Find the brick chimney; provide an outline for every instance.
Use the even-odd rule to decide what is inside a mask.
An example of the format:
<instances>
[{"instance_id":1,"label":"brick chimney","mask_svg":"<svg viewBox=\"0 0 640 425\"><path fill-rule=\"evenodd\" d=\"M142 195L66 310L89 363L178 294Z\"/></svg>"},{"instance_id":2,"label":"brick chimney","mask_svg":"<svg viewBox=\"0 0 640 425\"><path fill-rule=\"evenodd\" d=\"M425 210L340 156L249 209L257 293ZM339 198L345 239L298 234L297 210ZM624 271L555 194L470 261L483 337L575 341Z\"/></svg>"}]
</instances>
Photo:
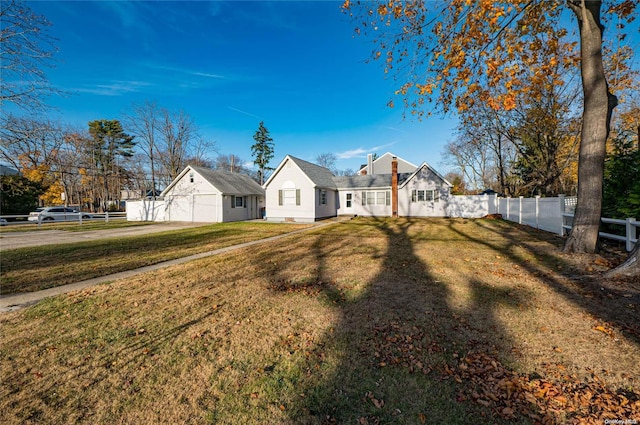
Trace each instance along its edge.
<instances>
[{"instance_id":1,"label":"brick chimney","mask_svg":"<svg viewBox=\"0 0 640 425\"><path fill-rule=\"evenodd\" d=\"M398 164L397 157L394 156L392 159L391 166L392 180L391 197L392 217L398 217Z\"/></svg>"}]
</instances>

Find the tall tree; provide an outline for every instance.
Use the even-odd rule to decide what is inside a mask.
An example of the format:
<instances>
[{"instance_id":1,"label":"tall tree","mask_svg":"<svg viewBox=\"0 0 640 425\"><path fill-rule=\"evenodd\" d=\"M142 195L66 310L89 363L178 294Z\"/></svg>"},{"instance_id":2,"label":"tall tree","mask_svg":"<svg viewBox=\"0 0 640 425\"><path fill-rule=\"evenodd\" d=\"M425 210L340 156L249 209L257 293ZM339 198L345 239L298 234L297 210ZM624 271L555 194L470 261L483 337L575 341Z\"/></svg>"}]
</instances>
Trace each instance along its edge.
<instances>
[{"instance_id":1,"label":"tall tree","mask_svg":"<svg viewBox=\"0 0 640 425\"><path fill-rule=\"evenodd\" d=\"M108 120L102 119L89 122L89 130L92 155L96 173L100 180L103 190L95 201L99 202L103 212L109 209L113 202L119 200L121 182L128 176L122 160L132 157L135 144L134 137L126 134L119 120Z\"/></svg>"},{"instance_id":2,"label":"tall tree","mask_svg":"<svg viewBox=\"0 0 640 425\"><path fill-rule=\"evenodd\" d=\"M27 214L38 206L38 199L42 192L42 189L39 184L19 175L0 175L0 192L3 194L0 197L0 214Z\"/></svg>"},{"instance_id":3,"label":"tall tree","mask_svg":"<svg viewBox=\"0 0 640 425\"><path fill-rule=\"evenodd\" d=\"M9 114L2 116L0 131L0 157L20 171L24 177L37 184L44 192L40 194L42 203L57 203L61 202L59 186L55 183L59 177L57 166L64 140L63 131L59 125L47 119L27 117L19 117Z\"/></svg>"},{"instance_id":4,"label":"tall tree","mask_svg":"<svg viewBox=\"0 0 640 425\"><path fill-rule=\"evenodd\" d=\"M215 142L207 140L200 135L197 127L190 115L183 111L171 110L160 106L154 101L147 101L141 104L133 104L126 113L124 122L127 130L135 136L138 142L137 146L144 154L151 183L149 188L157 189L159 185L168 185L186 165L212 166L213 162L210 156L212 152L216 152L216 146Z\"/></svg>"},{"instance_id":5,"label":"tall tree","mask_svg":"<svg viewBox=\"0 0 640 425\"><path fill-rule=\"evenodd\" d=\"M213 163L213 168L224 171L235 173L239 173L246 174L252 177L254 180L259 181L257 174L252 169L247 166L247 162L239 156L234 154L227 155L225 154L219 154Z\"/></svg>"},{"instance_id":6,"label":"tall tree","mask_svg":"<svg viewBox=\"0 0 640 425\"><path fill-rule=\"evenodd\" d=\"M125 124L128 130L135 136L138 141L137 145L144 153L149 164L150 172L151 188L143 188L148 191L155 197L157 187L156 176L157 139L160 125L159 120L160 109L156 103L157 102L147 101L141 104L133 104L125 116Z\"/></svg>"},{"instance_id":7,"label":"tall tree","mask_svg":"<svg viewBox=\"0 0 640 425\"><path fill-rule=\"evenodd\" d=\"M602 201L602 188L605 146L612 111L617 101L608 89L602 55L603 24L601 18L602 0L567 0L563 3L540 0L483 1L451 0L445 3L414 1L407 2L391 0L385 3L351 2L346 0L343 7L362 21L363 30L376 33L377 49L373 57L384 58L386 72L396 69L396 76L406 82L398 89L406 105L417 117L430 113L425 103L436 101L436 109L447 111L453 106L463 111L478 98L495 109L514 109L517 96L527 96L540 80L557 71L557 65L567 68L580 64L584 100L578 174L578 204L573 228L563 248L568 252L592 252L596 251ZM580 52L571 60L560 62L561 54L575 51L575 43L566 38L568 31L563 26L562 14L566 10L570 11L579 25ZM628 21L633 19L637 1L633 0L610 1L608 12ZM542 48L558 59L547 61L539 61ZM491 88L502 88L493 93Z\"/></svg>"},{"instance_id":8,"label":"tall tree","mask_svg":"<svg viewBox=\"0 0 640 425\"><path fill-rule=\"evenodd\" d=\"M258 128L253 137L256 143L251 147L252 151L252 155L254 158L254 163L258 168L258 181L260 185L264 184L266 171L267 172L274 169L268 165L274 155L274 145L273 140L270 135L268 129L264 126L264 122L261 121Z\"/></svg>"},{"instance_id":9,"label":"tall tree","mask_svg":"<svg viewBox=\"0 0 640 425\"><path fill-rule=\"evenodd\" d=\"M51 24L44 16L36 14L22 1L10 0L0 2L0 42L1 46L0 57L0 108L7 102L26 110L41 109L45 107L44 97L58 91L49 84L44 69L54 66L53 57L57 50L54 39L49 35L48 30Z\"/></svg>"},{"instance_id":10,"label":"tall tree","mask_svg":"<svg viewBox=\"0 0 640 425\"><path fill-rule=\"evenodd\" d=\"M319 154L316 158L316 164L317 164L330 170L332 173L337 175L338 171L336 168L337 157L334 153L328 152Z\"/></svg>"},{"instance_id":11,"label":"tall tree","mask_svg":"<svg viewBox=\"0 0 640 425\"><path fill-rule=\"evenodd\" d=\"M168 109L162 108L160 112L160 136L157 147L158 161L161 168L161 179L163 184L167 185L187 166L186 162L190 151L190 147L198 138L198 130L191 116L182 110L172 111Z\"/></svg>"}]
</instances>

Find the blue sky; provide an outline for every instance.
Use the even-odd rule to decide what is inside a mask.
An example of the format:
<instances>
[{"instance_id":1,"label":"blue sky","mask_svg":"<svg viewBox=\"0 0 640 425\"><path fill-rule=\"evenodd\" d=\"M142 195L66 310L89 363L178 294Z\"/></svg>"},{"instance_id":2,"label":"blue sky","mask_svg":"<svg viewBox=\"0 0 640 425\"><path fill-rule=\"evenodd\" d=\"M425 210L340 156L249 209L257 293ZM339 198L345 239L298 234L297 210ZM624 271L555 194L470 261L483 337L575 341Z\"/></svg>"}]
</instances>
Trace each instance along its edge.
<instances>
[{"instance_id":1,"label":"blue sky","mask_svg":"<svg viewBox=\"0 0 640 425\"><path fill-rule=\"evenodd\" d=\"M379 63L366 63L374 46L363 37L353 37L354 24L341 11L339 1L297 1L249 2L191 1L187 2L95 1L40 1L27 3L33 10L46 16L53 25L49 33L58 39L57 66L47 72L50 82L72 95L48 99L63 122L84 127L94 119L119 119L131 104L152 101L170 109L181 109L190 114L206 138L215 141L220 154L235 154L251 162L252 135L263 120L275 141L274 167L287 153L313 162L320 153L329 152L338 155L338 169L357 169L366 159L366 154L392 152L416 164L426 161L443 172L448 171L440 163L444 144L453 138L454 120L433 117L421 122L403 119L401 108L392 109L386 106L399 84L386 78Z\"/></svg>"}]
</instances>

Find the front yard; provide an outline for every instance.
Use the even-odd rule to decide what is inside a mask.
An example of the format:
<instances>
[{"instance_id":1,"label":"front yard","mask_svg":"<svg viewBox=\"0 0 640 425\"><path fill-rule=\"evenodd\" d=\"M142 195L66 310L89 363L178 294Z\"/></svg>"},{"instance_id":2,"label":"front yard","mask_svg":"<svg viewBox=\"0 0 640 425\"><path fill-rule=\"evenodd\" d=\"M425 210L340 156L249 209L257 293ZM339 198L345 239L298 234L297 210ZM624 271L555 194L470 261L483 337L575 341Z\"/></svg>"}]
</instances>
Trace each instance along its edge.
<instances>
[{"instance_id":1,"label":"front yard","mask_svg":"<svg viewBox=\"0 0 640 425\"><path fill-rule=\"evenodd\" d=\"M232 222L215 224L140 236L101 239L77 243L48 245L3 251L0 266L0 293L4 294L35 291L138 268L182 257L283 234L310 226L289 224L254 222Z\"/></svg>"},{"instance_id":2,"label":"front yard","mask_svg":"<svg viewBox=\"0 0 640 425\"><path fill-rule=\"evenodd\" d=\"M283 424L564 423L580 420L601 424L606 419L640 419L640 363L637 355L640 342L640 284L632 282L605 282L593 278L609 261L601 256L568 257L559 253L557 237L498 220L377 220L360 218L237 251L188 263L48 300L24 310L0 315L0 422L8 424L36 423L139 424L148 423Z\"/></svg>"}]
</instances>

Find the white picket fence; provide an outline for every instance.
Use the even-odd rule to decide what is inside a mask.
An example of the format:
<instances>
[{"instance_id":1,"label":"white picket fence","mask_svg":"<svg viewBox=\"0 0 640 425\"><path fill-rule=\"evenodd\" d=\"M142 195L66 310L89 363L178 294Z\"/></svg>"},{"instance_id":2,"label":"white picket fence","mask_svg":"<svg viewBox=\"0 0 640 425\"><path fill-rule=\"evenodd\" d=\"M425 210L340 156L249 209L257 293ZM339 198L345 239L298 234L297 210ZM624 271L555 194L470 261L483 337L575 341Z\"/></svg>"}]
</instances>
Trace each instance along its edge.
<instances>
[{"instance_id":1,"label":"white picket fence","mask_svg":"<svg viewBox=\"0 0 640 425\"><path fill-rule=\"evenodd\" d=\"M571 227L577 201L575 197L567 197L560 195L559 197L543 198L539 197L531 198L500 198L488 197L489 211L501 214L504 219L516 222L564 236ZM624 236L603 232L599 232L601 237L625 242L626 251L631 251L638 240L637 235L640 222L633 218L628 218L624 220L603 217L601 222L624 226L625 232Z\"/></svg>"}]
</instances>

